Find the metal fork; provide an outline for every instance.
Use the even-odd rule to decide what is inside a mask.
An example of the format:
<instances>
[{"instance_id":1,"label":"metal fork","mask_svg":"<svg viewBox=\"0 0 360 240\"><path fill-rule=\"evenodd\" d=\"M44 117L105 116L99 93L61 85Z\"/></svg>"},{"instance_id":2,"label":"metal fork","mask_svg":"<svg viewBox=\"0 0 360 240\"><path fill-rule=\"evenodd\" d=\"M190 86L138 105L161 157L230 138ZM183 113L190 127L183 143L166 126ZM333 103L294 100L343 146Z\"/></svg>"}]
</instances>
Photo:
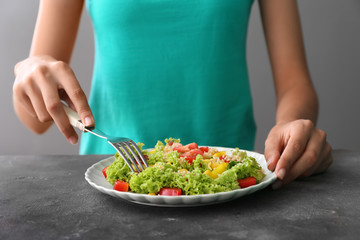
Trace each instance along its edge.
<instances>
[{"instance_id":1,"label":"metal fork","mask_svg":"<svg viewBox=\"0 0 360 240\"><path fill-rule=\"evenodd\" d=\"M62 103L65 111L69 119L71 125L77 128L83 132L87 132L104 139L112 146L113 146L123 159L128 166L132 172L140 172L145 169L148 165L146 160L144 156L139 148L135 142L128 138L122 137L116 137L110 136L104 133L100 130L94 127L87 127L82 123L80 118L77 113L63 103ZM140 166L141 170L137 167Z\"/></svg>"}]
</instances>

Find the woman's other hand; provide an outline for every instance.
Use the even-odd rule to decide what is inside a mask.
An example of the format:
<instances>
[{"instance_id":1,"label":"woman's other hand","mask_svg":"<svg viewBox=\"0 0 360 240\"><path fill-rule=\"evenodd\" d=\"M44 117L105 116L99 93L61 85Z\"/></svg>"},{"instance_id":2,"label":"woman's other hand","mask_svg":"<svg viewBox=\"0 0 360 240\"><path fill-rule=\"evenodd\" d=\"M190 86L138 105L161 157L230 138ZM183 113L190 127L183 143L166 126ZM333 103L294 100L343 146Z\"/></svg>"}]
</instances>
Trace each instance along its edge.
<instances>
[{"instance_id":1,"label":"woman's other hand","mask_svg":"<svg viewBox=\"0 0 360 240\"><path fill-rule=\"evenodd\" d=\"M332 158L331 147L327 141L325 132L316 128L311 120L305 120L301 119L285 123L279 123L273 127L269 134L265 143L265 155L268 165L268 169L275 172L278 178L278 180L274 183L273 188L278 188L299 177L306 177L316 173L324 172L331 164L333 160Z\"/></svg>"}]
</instances>

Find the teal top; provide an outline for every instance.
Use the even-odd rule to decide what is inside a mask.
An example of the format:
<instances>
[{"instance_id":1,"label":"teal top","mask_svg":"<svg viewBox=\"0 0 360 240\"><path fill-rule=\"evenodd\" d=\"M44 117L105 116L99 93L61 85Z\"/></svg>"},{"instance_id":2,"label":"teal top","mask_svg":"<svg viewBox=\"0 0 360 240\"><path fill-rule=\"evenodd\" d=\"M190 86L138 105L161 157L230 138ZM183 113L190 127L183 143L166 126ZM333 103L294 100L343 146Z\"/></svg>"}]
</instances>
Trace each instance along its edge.
<instances>
[{"instance_id":1,"label":"teal top","mask_svg":"<svg viewBox=\"0 0 360 240\"><path fill-rule=\"evenodd\" d=\"M248 21L253 0L97 0L87 0L87 8L93 24L95 43L95 57L93 79L89 102L94 115L96 127L111 135L131 138L136 142L144 142L147 149L153 147L157 141L170 137L180 138L183 143L196 142L200 145L234 147L253 150L256 129L253 113L246 61L246 45ZM80 154L96 154L115 153L115 149L104 140L85 133L81 138Z\"/></svg>"}]
</instances>

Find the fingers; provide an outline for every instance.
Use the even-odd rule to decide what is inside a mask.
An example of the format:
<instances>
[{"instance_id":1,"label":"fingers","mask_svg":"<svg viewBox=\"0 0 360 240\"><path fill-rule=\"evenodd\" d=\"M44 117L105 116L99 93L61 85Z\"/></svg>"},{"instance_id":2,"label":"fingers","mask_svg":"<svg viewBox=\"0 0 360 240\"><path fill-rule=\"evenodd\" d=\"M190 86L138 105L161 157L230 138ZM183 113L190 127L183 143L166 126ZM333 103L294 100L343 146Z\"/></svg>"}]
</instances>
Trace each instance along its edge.
<instances>
[{"instance_id":1,"label":"fingers","mask_svg":"<svg viewBox=\"0 0 360 240\"><path fill-rule=\"evenodd\" d=\"M62 62L57 62L52 65L58 70L59 74L59 78L62 79L61 85L60 87L64 89L67 95L75 109L74 109L78 114L85 126L94 126L94 119L89 105L86 96L81 87L78 81L73 80L76 79L75 75L71 69L66 65Z\"/></svg>"},{"instance_id":2,"label":"fingers","mask_svg":"<svg viewBox=\"0 0 360 240\"><path fill-rule=\"evenodd\" d=\"M326 143L326 145L324 149L324 157L323 159L318 166L314 169L313 173L321 173L327 170L333 162L332 149L332 148L329 143Z\"/></svg>"},{"instance_id":3,"label":"fingers","mask_svg":"<svg viewBox=\"0 0 360 240\"><path fill-rule=\"evenodd\" d=\"M295 125L291 130L291 134L288 141L285 143L285 147L278 162L276 166L275 172L280 180L283 180L286 174L287 174L294 163L302 154L307 145L312 133L312 126L308 126L307 127L308 123L304 123L302 124L298 124L295 128Z\"/></svg>"},{"instance_id":4,"label":"fingers","mask_svg":"<svg viewBox=\"0 0 360 240\"><path fill-rule=\"evenodd\" d=\"M317 130L313 132L312 136L303 153L292 166L287 176L283 180L283 185L301 176L310 176L319 166L325 158L328 153L326 148L326 135L322 130Z\"/></svg>"},{"instance_id":5,"label":"fingers","mask_svg":"<svg viewBox=\"0 0 360 240\"><path fill-rule=\"evenodd\" d=\"M279 179L283 179L286 173L290 167L302 153L310 137L313 126L311 122L306 120L301 121L297 121L293 123L281 125L272 129L266 141L265 146L265 156L268 162L268 167L270 171L275 171Z\"/></svg>"},{"instance_id":6,"label":"fingers","mask_svg":"<svg viewBox=\"0 0 360 240\"><path fill-rule=\"evenodd\" d=\"M62 134L66 137L69 142L73 144L76 144L78 140L78 137L74 129L70 124L67 116L61 105L60 99L56 82L48 80L53 76L46 76L46 74L40 74L38 77L38 82L41 89L41 97L42 95L41 101L43 104L43 111L48 115L46 120L53 120Z\"/></svg>"},{"instance_id":7,"label":"fingers","mask_svg":"<svg viewBox=\"0 0 360 240\"><path fill-rule=\"evenodd\" d=\"M15 82L15 83L13 87L13 99L14 103L17 102L19 102L22 106L22 110L26 111L32 118L37 118L37 116L34 107L33 107L29 97L27 95L24 90L20 85Z\"/></svg>"},{"instance_id":8,"label":"fingers","mask_svg":"<svg viewBox=\"0 0 360 240\"><path fill-rule=\"evenodd\" d=\"M30 100L37 117L39 121L43 123L49 121L53 120L52 119L46 108L45 103L43 97L43 92L51 91L51 87L45 86L46 87L39 86L38 82L33 78L35 77L30 77L27 79L25 91ZM36 68L35 73L37 79L42 80L46 77L44 75L45 69L43 68Z\"/></svg>"},{"instance_id":9,"label":"fingers","mask_svg":"<svg viewBox=\"0 0 360 240\"><path fill-rule=\"evenodd\" d=\"M313 174L318 173L324 172L332 163L333 162L332 153L332 149L330 145L326 142L324 145L323 149L320 154L317 161L307 170L302 172L299 177L307 177ZM290 181L292 180L291 178Z\"/></svg>"}]
</instances>

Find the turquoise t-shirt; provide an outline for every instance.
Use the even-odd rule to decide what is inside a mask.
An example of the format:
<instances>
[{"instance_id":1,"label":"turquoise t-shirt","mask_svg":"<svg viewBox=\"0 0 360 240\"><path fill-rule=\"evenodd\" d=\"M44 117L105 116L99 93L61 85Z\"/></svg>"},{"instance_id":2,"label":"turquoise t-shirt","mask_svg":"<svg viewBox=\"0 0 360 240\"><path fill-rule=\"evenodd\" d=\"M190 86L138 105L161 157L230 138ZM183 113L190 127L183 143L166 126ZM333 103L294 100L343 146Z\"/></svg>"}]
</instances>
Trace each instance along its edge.
<instances>
[{"instance_id":1,"label":"turquoise t-shirt","mask_svg":"<svg viewBox=\"0 0 360 240\"><path fill-rule=\"evenodd\" d=\"M180 138L183 143L196 142L200 145L232 147L239 147L243 149L253 149L256 129L253 113L246 60L246 45L248 22L253 0L91 0L87 0L87 8L93 24L95 40L95 59L92 85L89 102L95 118L95 123L98 128L111 135L131 138L136 142L144 142L147 149L153 147L157 141L170 137ZM114 149L104 140L85 133L81 138L80 154L93 154L116 153Z\"/></svg>"}]
</instances>

